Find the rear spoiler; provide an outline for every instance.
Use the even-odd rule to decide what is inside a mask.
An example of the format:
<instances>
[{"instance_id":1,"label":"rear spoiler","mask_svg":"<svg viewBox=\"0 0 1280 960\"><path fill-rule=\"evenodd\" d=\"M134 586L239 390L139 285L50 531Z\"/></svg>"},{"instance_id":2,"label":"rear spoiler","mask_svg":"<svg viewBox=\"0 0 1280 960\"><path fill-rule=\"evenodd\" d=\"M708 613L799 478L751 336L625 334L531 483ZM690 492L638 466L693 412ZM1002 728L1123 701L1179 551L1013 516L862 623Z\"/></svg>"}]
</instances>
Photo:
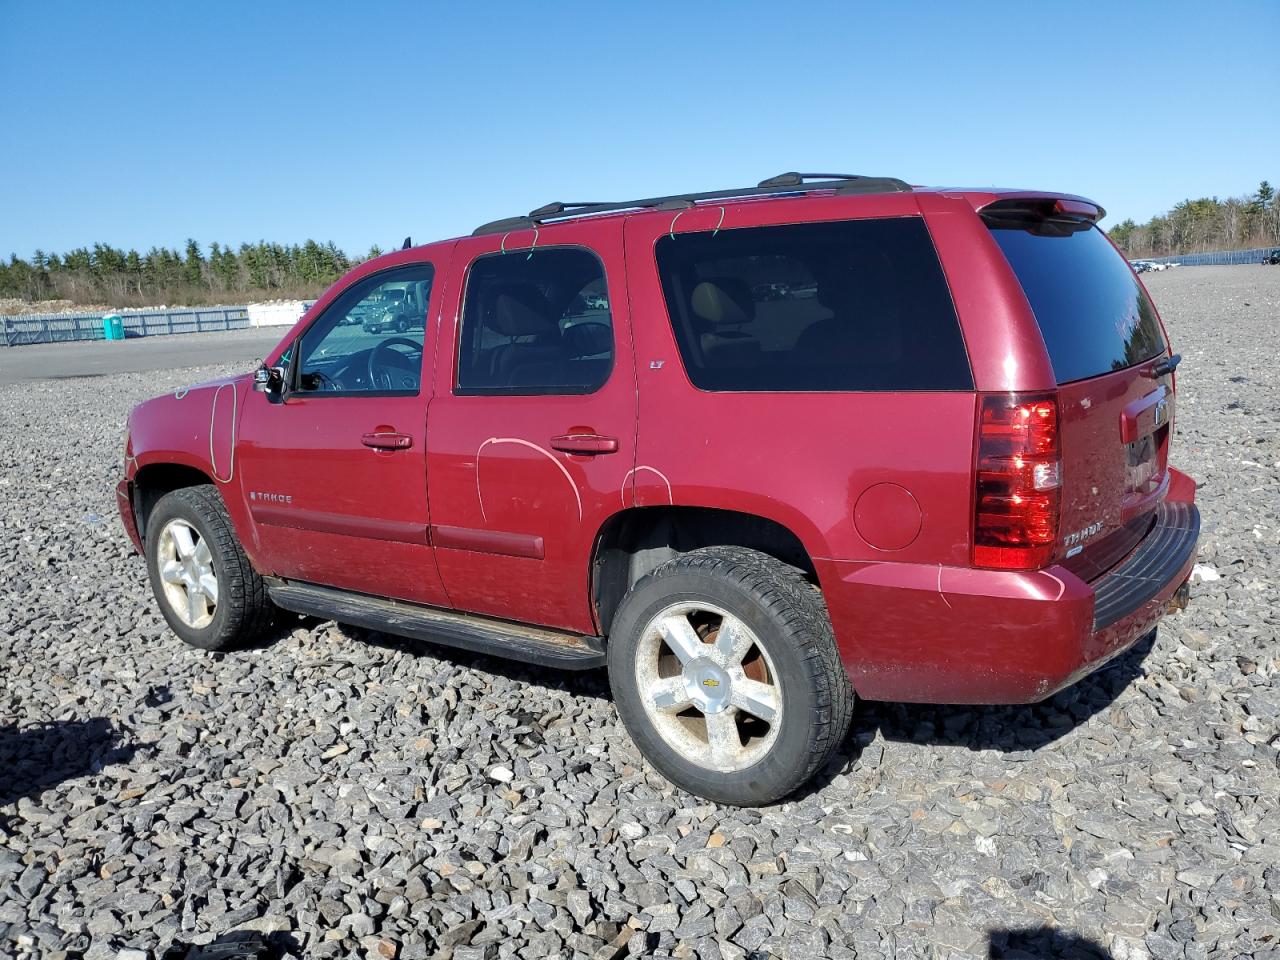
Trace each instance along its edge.
<instances>
[{"instance_id":1,"label":"rear spoiler","mask_svg":"<svg viewBox=\"0 0 1280 960\"><path fill-rule=\"evenodd\" d=\"M1090 228L1105 216L1106 210L1094 202L1079 197L1029 194L1001 197L976 209L979 214L990 226L1030 229L1038 233L1057 234L1072 233Z\"/></svg>"}]
</instances>

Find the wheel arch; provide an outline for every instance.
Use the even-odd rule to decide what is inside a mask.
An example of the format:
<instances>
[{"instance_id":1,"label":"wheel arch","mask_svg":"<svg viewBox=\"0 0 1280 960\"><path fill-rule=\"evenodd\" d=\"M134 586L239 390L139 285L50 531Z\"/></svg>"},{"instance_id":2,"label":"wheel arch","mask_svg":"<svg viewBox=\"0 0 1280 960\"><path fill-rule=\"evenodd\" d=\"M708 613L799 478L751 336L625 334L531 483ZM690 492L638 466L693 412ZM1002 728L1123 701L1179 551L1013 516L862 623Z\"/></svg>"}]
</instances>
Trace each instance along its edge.
<instances>
[{"instance_id":1,"label":"wheel arch","mask_svg":"<svg viewBox=\"0 0 1280 960\"><path fill-rule=\"evenodd\" d=\"M796 532L776 520L756 514L725 509L694 506L647 506L626 508L610 516L598 532L594 543L590 567L590 600L600 633L607 636L616 611L626 593L641 577L675 556L708 546L739 546L757 550L800 570L813 584L817 582L816 568L809 550Z\"/></svg>"},{"instance_id":2,"label":"wheel arch","mask_svg":"<svg viewBox=\"0 0 1280 960\"><path fill-rule=\"evenodd\" d=\"M214 485L214 479L204 467L173 460L157 460L140 465L132 478L132 506L139 536L143 544L146 543L148 519L157 502L168 493L181 488L204 485Z\"/></svg>"}]
</instances>

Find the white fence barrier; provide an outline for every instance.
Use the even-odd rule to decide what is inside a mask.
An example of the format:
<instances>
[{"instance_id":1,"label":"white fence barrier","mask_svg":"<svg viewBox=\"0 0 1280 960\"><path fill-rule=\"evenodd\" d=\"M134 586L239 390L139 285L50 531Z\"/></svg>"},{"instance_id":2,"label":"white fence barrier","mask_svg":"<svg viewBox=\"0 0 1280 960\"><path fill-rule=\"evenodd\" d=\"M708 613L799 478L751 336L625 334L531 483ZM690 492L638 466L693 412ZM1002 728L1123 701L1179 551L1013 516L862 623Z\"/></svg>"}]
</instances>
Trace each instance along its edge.
<instances>
[{"instance_id":1,"label":"white fence barrier","mask_svg":"<svg viewBox=\"0 0 1280 960\"><path fill-rule=\"evenodd\" d=\"M272 301L270 302L249 304L247 308L250 325L254 327L293 325L304 313L308 304L302 301Z\"/></svg>"},{"instance_id":2,"label":"white fence barrier","mask_svg":"<svg viewBox=\"0 0 1280 960\"><path fill-rule=\"evenodd\" d=\"M276 301L262 304L137 311L110 310L102 312L0 316L0 346L14 346L65 341L104 340L103 317L114 314L121 317L126 339L149 336L245 329L250 327L290 325L298 320L314 301Z\"/></svg>"},{"instance_id":3,"label":"white fence barrier","mask_svg":"<svg viewBox=\"0 0 1280 960\"><path fill-rule=\"evenodd\" d=\"M147 336L243 329L249 327L249 316L244 306L217 306L212 307L130 312L111 310L104 312L49 315L21 315L0 317L3 334L0 344L7 346L55 342L105 339L102 318L113 314L121 317L126 338Z\"/></svg>"}]
</instances>

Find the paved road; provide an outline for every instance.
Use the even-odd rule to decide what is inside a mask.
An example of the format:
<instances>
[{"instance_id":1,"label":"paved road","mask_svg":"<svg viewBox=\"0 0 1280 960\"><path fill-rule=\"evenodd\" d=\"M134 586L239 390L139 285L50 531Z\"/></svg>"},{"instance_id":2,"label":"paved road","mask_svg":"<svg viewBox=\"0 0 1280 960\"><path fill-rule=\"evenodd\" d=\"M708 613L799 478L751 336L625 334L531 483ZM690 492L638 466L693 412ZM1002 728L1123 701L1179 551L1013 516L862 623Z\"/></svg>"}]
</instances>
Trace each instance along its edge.
<instances>
[{"instance_id":1,"label":"paved road","mask_svg":"<svg viewBox=\"0 0 1280 960\"><path fill-rule=\"evenodd\" d=\"M243 362L246 370L275 346L288 330L285 326L264 329L140 338L116 342L91 341L0 347L0 387L35 380L93 377L116 373L139 372Z\"/></svg>"}]
</instances>

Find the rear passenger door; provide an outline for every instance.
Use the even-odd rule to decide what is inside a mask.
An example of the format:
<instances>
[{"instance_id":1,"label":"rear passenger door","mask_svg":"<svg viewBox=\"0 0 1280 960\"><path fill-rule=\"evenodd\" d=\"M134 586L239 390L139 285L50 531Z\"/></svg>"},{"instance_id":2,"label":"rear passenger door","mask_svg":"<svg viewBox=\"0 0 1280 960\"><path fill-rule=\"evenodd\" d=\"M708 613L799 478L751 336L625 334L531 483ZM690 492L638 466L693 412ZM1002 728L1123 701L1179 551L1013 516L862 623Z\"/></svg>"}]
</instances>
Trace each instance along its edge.
<instances>
[{"instance_id":1,"label":"rear passenger door","mask_svg":"<svg viewBox=\"0 0 1280 960\"><path fill-rule=\"evenodd\" d=\"M471 239L460 243L447 293L435 393L428 418L428 467L432 541L449 600L457 609L585 632L595 631L589 596L589 564L595 536L608 517L622 508L634 461L636 395L619 222L564 224L546 229Z\"/></svg>"}]
</instances>

